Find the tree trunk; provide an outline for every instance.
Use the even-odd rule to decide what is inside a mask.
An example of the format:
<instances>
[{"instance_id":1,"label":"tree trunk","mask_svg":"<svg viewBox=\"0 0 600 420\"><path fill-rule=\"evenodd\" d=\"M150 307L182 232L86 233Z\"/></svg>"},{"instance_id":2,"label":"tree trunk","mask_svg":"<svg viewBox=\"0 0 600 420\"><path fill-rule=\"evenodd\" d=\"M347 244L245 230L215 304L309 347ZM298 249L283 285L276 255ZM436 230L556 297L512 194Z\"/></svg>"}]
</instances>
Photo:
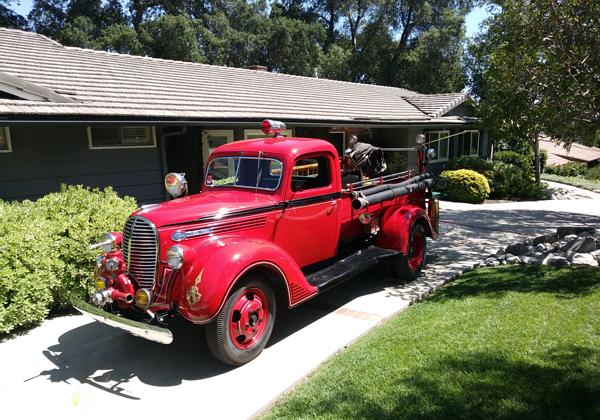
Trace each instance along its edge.
<instances>
[{"instance_id":1,"label":"tree trunk","mask_svg":"<svg viewBox=\"0 0 600 420\"><path fill-rule=\"evenodd\" d=\"M534 140L534 146L535 160L534 165L535 181L537 185L541 185L541 178L540 155L539 138L539 134L536 133Z\"/></svg>"}]
</instances>

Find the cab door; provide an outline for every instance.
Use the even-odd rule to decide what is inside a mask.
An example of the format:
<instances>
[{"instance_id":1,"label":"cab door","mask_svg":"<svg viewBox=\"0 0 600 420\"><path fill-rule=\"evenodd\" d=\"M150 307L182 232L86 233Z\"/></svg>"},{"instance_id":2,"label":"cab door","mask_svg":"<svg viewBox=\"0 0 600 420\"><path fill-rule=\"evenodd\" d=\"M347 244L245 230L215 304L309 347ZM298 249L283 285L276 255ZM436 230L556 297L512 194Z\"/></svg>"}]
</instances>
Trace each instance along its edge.
<instances>
[{"instance_id":1,"label":"cab door","mask_svg":"<svg viewBox=\"0 0 600 420\"><path fill-rule=\"evenodd\" d=\"M339 210L340 194L333 171L335 167L333 159L329 154L312 154L303 156L295 160L291 176L288 181L283 221L286 249L301 267L310 265L332 257L336 255L339 236Z\"/></svg>"}]
</instances>

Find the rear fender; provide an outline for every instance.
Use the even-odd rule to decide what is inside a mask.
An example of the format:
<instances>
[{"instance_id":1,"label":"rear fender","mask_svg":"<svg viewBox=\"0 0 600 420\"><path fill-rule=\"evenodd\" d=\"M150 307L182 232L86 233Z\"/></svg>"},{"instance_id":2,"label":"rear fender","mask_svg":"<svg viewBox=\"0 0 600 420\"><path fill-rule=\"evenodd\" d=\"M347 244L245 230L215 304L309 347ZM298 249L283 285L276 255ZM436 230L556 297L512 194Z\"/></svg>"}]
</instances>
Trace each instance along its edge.
<instances>
[{"instance_id":1,"label":"rear fender","mask_svg":"<svg viewBox=\"0 0 600 420\"><path fill-rule=\"evenodd\" d=\"M416 223L420 223L425 227L426 235L434 239L438 237L437 233L433 228L426 210L416 206L407 205L399 208L390 208L382 217L380 223L380 231L375 240L375 245L384 248L396 250L406 255L412 226Z\"/></svg>"},{"instance_id":2,"label":"rear fender","mask_svg":"<svg viewBox=\"0 0 600 420\"><path fill-rule=\"evenodd\" d=\"M221 238L214 241L211 247L202 246L202 250L196 250L197 257L188 267L184 266L175 283L172 294L173 300L177 302L180 313L187 319L196 323L207 323L215 317L224 304L226 298L237 283L243 279L244 275L254 270L269 270L274 276L284 282L285 293L289 307L294 306L317 293L317 289L308 284L304 275L291 256L272 242L256 239L240 240L236 238L227 239Z\"/></svg>"}]
</instances>

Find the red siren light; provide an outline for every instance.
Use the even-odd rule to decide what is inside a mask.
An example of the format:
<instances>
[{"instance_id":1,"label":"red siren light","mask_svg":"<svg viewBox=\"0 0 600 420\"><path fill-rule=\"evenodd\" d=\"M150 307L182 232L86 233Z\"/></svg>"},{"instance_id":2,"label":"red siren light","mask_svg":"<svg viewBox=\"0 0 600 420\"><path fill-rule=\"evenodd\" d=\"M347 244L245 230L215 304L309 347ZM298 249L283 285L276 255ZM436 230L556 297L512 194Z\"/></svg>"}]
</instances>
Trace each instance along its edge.
<instances>
[{"instance_id":1,"label":"red siren light","mask_svg":"<svg viewBox=\"0 0 600 420\"><path fill-rule=\"evenodd\" d=\"M282 136L280 134L286 130L286 126L284 122L268 119L264 119L261 124L261 129L265 135L273 135L276 137Z\"/></svg>"}]
</instances>

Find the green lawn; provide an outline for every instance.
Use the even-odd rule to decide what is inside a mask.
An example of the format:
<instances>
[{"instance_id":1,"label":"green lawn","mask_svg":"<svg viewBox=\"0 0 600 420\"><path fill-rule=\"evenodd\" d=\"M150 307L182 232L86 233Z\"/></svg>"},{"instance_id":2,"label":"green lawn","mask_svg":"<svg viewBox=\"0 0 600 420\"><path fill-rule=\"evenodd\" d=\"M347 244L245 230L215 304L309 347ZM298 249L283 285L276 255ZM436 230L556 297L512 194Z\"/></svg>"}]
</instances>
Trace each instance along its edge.
<instances>
[{"instance_id":1,"label":"green lawn","mask_svg":"<svg viewBox=\"0 0 600 420\"><path fill-rule=\"evenodd\" d=\"M549 174L541 174L541 179L544 180L557 182L574 186L594 191L600 191L600 181L588 179L581 177L566 177L557 175Z\"/></svg>"},{"instance_id":2,"label":"green lawn","mask_svg":"<svg viewBox=\"0 0 600 420\"><path fill-rule=\"evenodd\" d=\"M264 418L374 418L378 419L417 418L600 418L600 271L596 269L568 269L554 270L543 267L512 266L471 272L379 327L333 358L267 412Z\"/></svg>"}]
</instances>

